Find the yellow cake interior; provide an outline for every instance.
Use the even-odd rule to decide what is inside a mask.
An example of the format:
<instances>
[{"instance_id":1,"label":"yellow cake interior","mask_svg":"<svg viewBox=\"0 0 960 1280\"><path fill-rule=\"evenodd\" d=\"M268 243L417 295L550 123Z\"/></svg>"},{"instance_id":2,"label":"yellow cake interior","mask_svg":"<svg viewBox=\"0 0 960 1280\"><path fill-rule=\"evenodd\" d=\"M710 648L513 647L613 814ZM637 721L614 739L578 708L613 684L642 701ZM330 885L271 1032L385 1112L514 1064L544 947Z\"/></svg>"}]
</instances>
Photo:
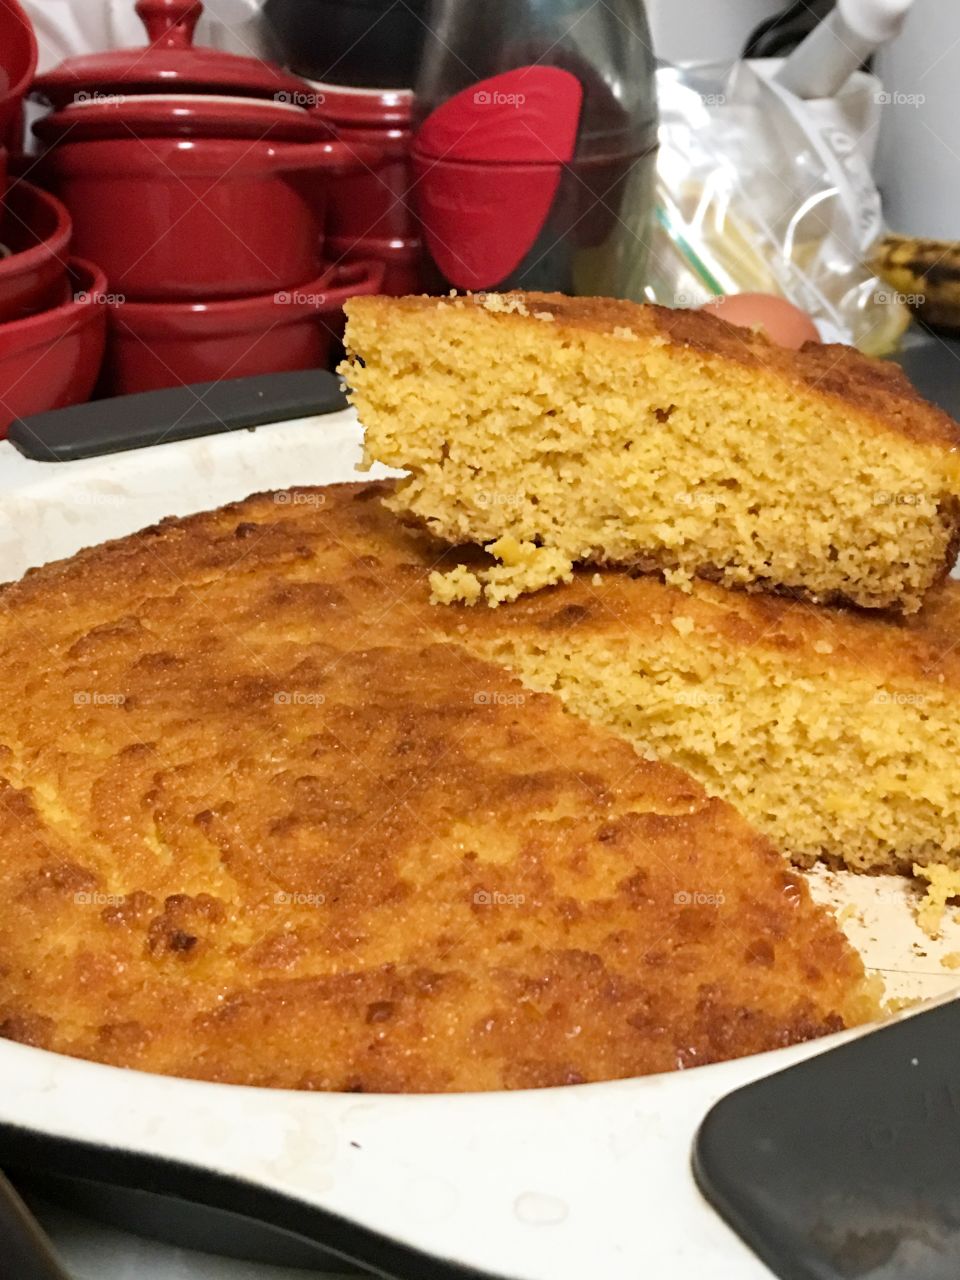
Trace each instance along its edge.
<instances>
[{"instance_id":1,"label":"yellow cake interior","mask_svg":"<svg viewBox=\"0 0 960 1280\"><path fill-rule=\"evenodd\" d=\"M523 591L562 577L573 561L622 564L669 572L676 582L700 573L730 586L787 588L821 601L843 597L865 606L918 610L924 593L943 575L957 523L955 458L935 432L897 428L910 414L872 380L882 376L858 355L851 374L864 380L863 395L889 401L890 431L878 428L877 403L861 408L855 387L847 398L818 384L816 365L795 377L751 335L733 339L711 328L702 342L671 337L640 307L634 329L619 322L615 303L606 322L568 322L561 306L530 300L521 314L488 309L474 300L358 299L351 303L347 345L362 358L345 368L366 433L367 458L410 470L389 505L451 543L535 542L559 554L551 566L519 566ZM435 583L436 598L503 600L509 565L473 582ZM723 344L749 343L746 355Z\"/></svg>"},{"instance_id":2,"label":"yellow cake interior","mask_svg":"<svg viewBox=\"0 0 960 1280\"><path fill-rule=\"evenodd\" d=\"M572 713L615 729L646 754L675 763L692 773L714 794L727 799L795 861L807 867L821 857L859 871L911 871L914 864L936 863L960 869L960 791L955 782L960 746L957 694L934 683L889 688L866 672L861 678L808 669L761 648L739 652L705 645L695 631L684 634L671 628L650 645L623 635L579 636L565 644L525 634L507 634L482 646L489 655L510 665L531 688L558 693Z\"/></svg>"}]
</instances>

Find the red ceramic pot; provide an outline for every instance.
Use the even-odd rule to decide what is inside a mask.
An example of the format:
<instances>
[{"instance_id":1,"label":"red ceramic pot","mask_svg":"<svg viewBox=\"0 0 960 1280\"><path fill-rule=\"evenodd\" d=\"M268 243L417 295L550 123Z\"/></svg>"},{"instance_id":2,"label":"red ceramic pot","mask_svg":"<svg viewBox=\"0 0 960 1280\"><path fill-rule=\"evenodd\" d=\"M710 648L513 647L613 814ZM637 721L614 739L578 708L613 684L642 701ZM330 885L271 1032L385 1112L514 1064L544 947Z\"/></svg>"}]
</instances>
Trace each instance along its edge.
<instances>
[{"instance_id":1,"label":"red ceramic pot","mask_svg":"<svg viewBox=\"0 0 960 1280\"><path fill-rule=\"evenodd\" d=\"M408 239L417 234L417 221L411 197L413 178L411 162L411 119L413 99L409 91L360 89L318 83L314 86L318 101L315 112L334 127L346 144L376 149L384 158L379 166L358 167L355 173L343 177L331 194L327 229L333 236L383 240Z\"/></svg>"},{"instance_id":2,"label":"red ceramic pot","mask_svg":"<svg viewBox=\"0 0 960 1280\"><path fill-rule=\"evenodd\" d=\"M367 155L372 150L383 158L375 165L358 165L356 172L344 175L332 190L327 225L330 233L337 236L352 236L356 239L404 239L417 235L418 223L412 199L413 176L410 155L410 134L404 129L344 129L339 132L345 146L352 148L362 146Z\"/></svg>"},{"instance_id":3,"label":"red ceramic pot","mask_svg":"<svg viewBox=\"0 0 960 1280\"><path fill-rule=\"evenodd\" d=\"M331 178L377 158L337 141L298 144L207 138L193 140L128 138L121 140L62 143L46 156L47 172L73 214L76 251L101 263L113 290L133 300L209 300L271 293L317 277L322 270L325 208Z\"/></svg>"},{"instance_id":4,"label":"red ceramic pot","mask_svg":"<svg viewBox=\"0 0 960 1280\"><path fill-rule=\"evenodd\" d=\"M383 263L384 271L380 292L386 295L400 297L424 292L426 287L422 270L422 244L418 238L385 240L368 238L359 240L348 237L329 237L327 241L329 257L335 262L352 262L358 260L371 260Z\"/></svg>"},{"instance_id":5,"label":"red ceramic pot","mask_svg":"<svg viewBox=\"0 0 960 1280\"><path fill-rule=\"evenodd\" d=\"M8 189L3 215L0 219L0 241L5 255L0 261L0 323L20 318L63 302L65 298L68 248L71 236L71 219L62 203L52 195L20 179Z\"/></svg>"},{"instance_id":6,"label":"red ceramic pot","mask_svg":"<svg viewBox=\"0 0 960 1280\"><path fill-rule=\"evenodd\" d=\"M17 0L0 0L0 141L5 141L8 128L19 115L22 98L31 84L36 66L38 50L34 31L31 22Z\"/></svg>"},{"instance_id":7,"label":"red ceramic pot","mask_svg":"<svg viewBox=\"0 0 960 1280\"><path fill-rule=\"evenodd\" d=\"M161 93L216 93L271 98L278 94L299 95L311 92L308 83L266 60L192 45L193 33L204 6L199 0L139 0L134 8L144 23L150 43L145 47L119 49L72 57L37 78L34 88L60 110L79 95ZM0 0L1 6L11 0Z\"/></svg>"},{"instance_id":8,"label":"red ceramic pot","mask_svg":"<svg viewBox=\"0 0 960 1280\"><path fill-rule=\"evenodd\" d=\"M330 269L306 285L262 296L209 303L114 303L110 310L110 330L102 390L105 395L120 395L179 385L326 366L344 302L353 295L378 293L383 275L382 264L357 263Z\"/></svg>"},{"instance_id":9,"label":"red ceramic pot","mask_svg":"<svg viewBox=\"0 0 960 1280\"><path fill-rule=\"evenodd\" d=\"M0 325L0 438L5 436L11 422L17 418L86 401L95 387L103 358L106 327L106 277L96 266L78 259L70 259L69 270L73 293L63 305L29 317Z\"/></svg>"},{"instance_id":10,"label":"red ceramic pot","mask_svg":"<svg viewBox=\"0 0 960 1280\"><path fill-rule=\"evenodd\" d=\"M325 119L316 112L287 99L269 100L217 95L159 93L136 95L83 95L68 106L36 121L32 131L49 147L62 142L102 141L129 138L244 138L255 141L306 142L331 139L336 135Z\"/></svg>"}]
</instances>

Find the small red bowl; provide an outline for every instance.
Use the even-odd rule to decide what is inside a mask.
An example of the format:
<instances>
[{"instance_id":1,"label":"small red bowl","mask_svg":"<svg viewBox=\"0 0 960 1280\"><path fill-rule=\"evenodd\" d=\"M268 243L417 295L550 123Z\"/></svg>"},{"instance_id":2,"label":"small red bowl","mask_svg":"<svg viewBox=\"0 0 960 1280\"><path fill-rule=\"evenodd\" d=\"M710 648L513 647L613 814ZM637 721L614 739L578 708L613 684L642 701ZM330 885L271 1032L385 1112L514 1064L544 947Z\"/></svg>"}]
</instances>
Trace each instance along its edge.
<instances>
[{"instance_id":1,"label":"small red bowl","mask_svg":"<svg viewBox=\"0 0 960 1280\"><path fill-rule=\"evenodd\" d=\"M8 187L3 214L0 218L0 241L4 254L0 261L0 323L28 316L62 303L65 299L68 254L72 231L71 218L65 206L52 195L20 179Z\"/></svg>"},{"instance_id":2,"label":"small red bowl","mask_svg":"<svg viewBox=\"0 0 960 1280\"><path fill-rule=\"evenodd\" d=\"M76 257L68 263L73 292L69 300L62 305L36 315L0 325L0 438L5 437L11 422L18 418L87 401L95 387L102 362L106 335L106 277L99 268Z\"/></svg>"},{"instance_id":3,"label":"small red bowl","mask_svg":"<svg viewBox=\"0 0 960 1280\"><path fill-rule=\"evenodd\" d=\"M352 296L378 293L383 277L382 263L359 262L327 269L322 276L297 288L266 295L205 303L172 303L114 302L110 304L108 348L101 391L105 395L122 395L174 386L327 366L344 302Z\"/></svg>"},{"instance_id":4,"label":"small red bowl","mask_svg":"<svg viewBox=\"0 0 960 1280\"><path fill-rule=\"evenodd\" d=\"M31 84L36 67L38 50L35 34L32 24L17 0L0 0L0 140L5 140L7 129L17 116L24 95Z\"/></svg>"}]
</instances>

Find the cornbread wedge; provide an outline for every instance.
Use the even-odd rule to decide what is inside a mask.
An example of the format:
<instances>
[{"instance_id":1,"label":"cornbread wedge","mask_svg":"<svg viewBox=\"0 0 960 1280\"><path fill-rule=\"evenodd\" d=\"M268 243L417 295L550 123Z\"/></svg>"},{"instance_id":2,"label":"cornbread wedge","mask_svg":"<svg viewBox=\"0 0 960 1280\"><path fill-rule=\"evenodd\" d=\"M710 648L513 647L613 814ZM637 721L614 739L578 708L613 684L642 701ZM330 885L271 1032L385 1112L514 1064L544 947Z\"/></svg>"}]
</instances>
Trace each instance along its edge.
<instances>
[{"instance_id":1,"label":"cornbread wedge","mask_svg":"<svg viewBox=\"0 0 960 1280\"><path fill-rule=\"evenodd\" d=\"M803 879L735 811L677 768L641 759L624 740L571 718L556 697L535 693L434 626L439 613L452 628L463 612L428 605L429 544L383 510L381 485L260 496L194 519L177 520L40 570L0 593L0 1035L59 1052L154 1072L254 1085L359 1091L484 1090L578 1083L681 1068L781 1046L877 1016L877 990L830 914L812 903Z\"/></svg>"},{"instance_id":2,"label":"cornbread wedge","mask_svg":"<svg viewBox=\"0 0 960 1280\"><path fill-rule=\"evenodd\" d=\"M960 539L960 431L951 419L919 398L899 369L845 347L812 345L791 353L705 313L544 294L486 295L462 298L354 298L348 305L346 377L366 433L366 457L409 470L390 506L451 544L494 544L503 564L474 578L434 579L436 600L479 599L495 604L568 575L573 562L622 565L663 573L678 583L698 575L730 586L786 591L820 602L842 601L912 613L953 564Z\"/></svg>"},{"instance_id":3,"label":"cornbread wedge","mask_svg":"<svg viewBox=\"0 0 960 1280\"><path fill-rule=\"evenodd\" d=\"M908 620L737 592L698 582L689 594L647 576L607 572L596 576L579 572L571 586L541 593L490 616L472 613L469 644L478 653L509 665L530 688L556 691L573 714L614 729L645 754L686 768L713 793L727 800L803 867L821 859L859 871L912 872L915 866L949 868L954 894L960 891L960 583L949 583L923 611Z\"/></svg>"}]
</instances>

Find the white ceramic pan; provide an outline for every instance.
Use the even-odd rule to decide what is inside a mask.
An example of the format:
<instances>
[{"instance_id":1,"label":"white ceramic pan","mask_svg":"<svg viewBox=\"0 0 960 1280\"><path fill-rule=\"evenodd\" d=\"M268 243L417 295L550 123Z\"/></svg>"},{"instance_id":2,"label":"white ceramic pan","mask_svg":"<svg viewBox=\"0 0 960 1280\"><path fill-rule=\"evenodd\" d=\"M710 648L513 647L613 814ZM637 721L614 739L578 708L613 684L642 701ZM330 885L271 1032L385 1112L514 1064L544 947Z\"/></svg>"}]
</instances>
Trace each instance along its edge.
<instances>
[{"instance_id":1,"label":"white ceramic pan","mask_svg":"<svg viewBox=\"0 0 960 1280\"><path fill-rule=\"evenodd\" d=\"M510 1280L661 1280L768 1280L771 1274L701 1198L690 1172L691 1140L711 1104L735 1088L822 1052L862 1031L757 1057L663 1076L591 1086L499 1094L426 1097L327 1095L251 1089L169 1079L82 1062L0 1040L0 1166L46 1168L102 1183L139 1188L260 1219L323 1244L332 1254L396 1276L443 1280L473 1275ZM167 515L195 513L264 489L354 479L360 433L349 411L321 417L69 463L34 463L0 443L0 581L101 540L130 533ZM910 890L897 879L814 876L817 895L854 908L843 922L851 937L896 994L940 998L955 987L957 976L939 966L940 955L960 949L960 927L950 922L943 941L934 946L916 929L909 907Z\"/></svg>"}]
</instances>

